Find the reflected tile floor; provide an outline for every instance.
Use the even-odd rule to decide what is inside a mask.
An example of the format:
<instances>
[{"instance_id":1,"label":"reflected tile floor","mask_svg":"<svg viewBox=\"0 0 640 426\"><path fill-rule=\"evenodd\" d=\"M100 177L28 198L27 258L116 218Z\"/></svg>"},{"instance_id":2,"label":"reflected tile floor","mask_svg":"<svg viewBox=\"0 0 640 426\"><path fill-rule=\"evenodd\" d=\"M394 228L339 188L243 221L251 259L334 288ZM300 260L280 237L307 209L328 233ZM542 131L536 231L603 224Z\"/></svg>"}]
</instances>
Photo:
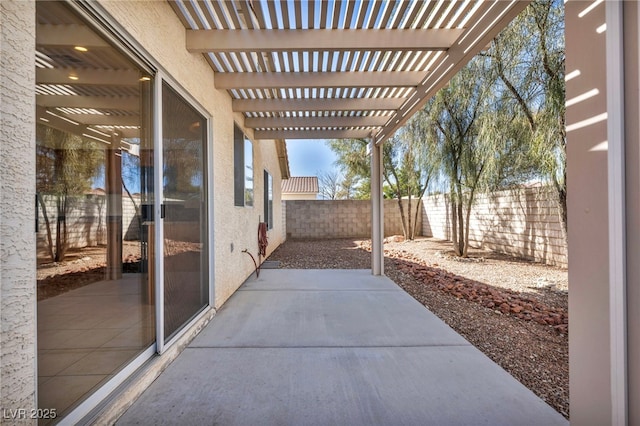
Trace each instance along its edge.
<instances>
[{"instance_id":1,"label":"reflected tile floor","mask_svg":"<svg viewBox=\"0 0 640 426\"><path fill-rule=\"evenodd\" d=\"M151 344L155 340L154 321L154 306L145 301L139 274L125 274L121 280L102 281L38 302L38 404L40 408L56 408L59 417L113 376L123 366Z\"/></svg>"}]
</instances>

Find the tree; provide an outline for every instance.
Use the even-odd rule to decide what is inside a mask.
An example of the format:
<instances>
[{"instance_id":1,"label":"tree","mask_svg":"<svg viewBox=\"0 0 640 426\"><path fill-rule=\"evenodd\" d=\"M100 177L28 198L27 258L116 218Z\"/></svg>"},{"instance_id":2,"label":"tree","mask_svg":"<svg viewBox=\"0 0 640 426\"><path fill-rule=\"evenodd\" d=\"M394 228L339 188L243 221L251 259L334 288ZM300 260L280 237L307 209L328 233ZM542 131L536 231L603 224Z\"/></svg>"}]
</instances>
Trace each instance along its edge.
<instances>
[{"instance_id":1,"label":"tree","mask_svg":"<svg viewBox=\"0 0 640 426\"><path fill-rule=\"evenodd\" d=\"M409 120L407 124L403 127L400 138L405 148L405 153L403 157L403 167L407 173L408 221L409 239L415 239L421 200L436 175L440 166L434 142L430 136L431 134L430 124L427 118L426 112L422 110ZM416 195L417 199L417 203L412 224L411 219L411 205L412 195Z\"/></svg>"},{"instance_id":2,"label":"tree","mask_svg":"<svg viewBox=\"0 0 640 426\"><path fill-rule=\"evenodd\" d=\"M328 146L338 156L335 164L346 178L344 183L348 183L349 198L358 199L370 199L370 159L367 149L368 142L364 139L335 139L327 142Z\"/></svg>"},{"instance_id":3,"label":"tree","mask_svg":"<svg viewBox=\"0 0 640 426\"><path fill-rule=\"evenodd\" d=\"M435 97L427 106L430 110L430 118L433 125L433 136L436 142L444 173L448 180L450 189L452 230L454 251L457 256L467 257L469 230L469 218L476 193L483 183L484 174L493 152L490 139L480 137L483 122L488 116L485 111L492 82L484 60L476 57L456 75L452 79L447 86L440 90Z\"/></svg>"},{"instance_id":4,"label":"tree","mask_svg":"<svg viewBox=\"0 0 640 426\"><path fill-rule=\"evenodd\" d=\"M419 155L425 151L417 148L426 144L428 134L427 127L417 118L407 127L397 132L393 139L383 144L383 176L385 184L385 197L397 199L402 221L403 233L406 239L414 239L417 231L417 218L419 205L412 209L412 197L421 198L427 188L434 169L427 157ZM348 178L349 186L356 186L355 198L370 198L370 158L367 148L368 141L362 139L344 139L330 141L329 146L337 155L338 159L336 163ZM403 200L407 196L407 208L406 212ZM359 184L353 185L352 181L358 180Z\"/></svg>"},{"instance_id":5,"label":"tree","mask_svg":"<svg viewBox=\"0 0 640 426\"><path fill-rule=\"evenodd\" d=\"M486 54L490 59L505 89L505 93L517 107L520 116L518 121L527 125L529 132L529 161L544 178L550 181L556 193L559 208L559 212L566 240L567 222L566 193L566 144L565 121L565 78L564 67L565 59L564 36L564 3L560 0L535 0L492 42L491 48Z\"/></svg>"},{"instance_id":6,"label":"tree","mask_svg":"<svg viewBox=\"0 0 640 426\"><path fill-rule=\"evenodd\" d=\"M68 229L67 218L73 207L73 197L83 195L91 188L92 178L96 176L104 159L104 151L94 143L78 136L38 124L36 131L38 141L36 159L37 166L36 181L36 188L39 206L43 213L46 229L49 254L53 262L59 262L64 259L68 246ZM55 232L55 243L48 210L44 195L52 197L55 202L56 215Z\"/></svg>"},{"instance_id":7,"label":"tree","mask_svg":"<svg viewBox=\"0 0 640 426\"><path fill-rule=\"evenodd\" d=\"M414 116L409 122L398 131L390 141L386 142L383 174L388 187L387 193L388 197L397 199L402 223L404 237L409 240L415 240L421 199L429 186L431 179L436 173L438 165L435 159L428 121L425 118L425 112L423 111ZM412 203L415 196L417 203L414 210ZM407 200L407 210L405 211L403 199Z\"/></svg>"},{"instance_id":8,"label":"tree","mask_svg":"<svg viewBox=\"0 0 640 426\"><path fill-rule=\"evenodd\" d=\"M333 169L322 173L318 173L318 177L320 189L320 193L323 199L334 200L338 199L341 186L341 178L340 174L337 170Z\"/></svg>"},{"instance_id":9,"label":"tree","mask_svg":"<svg viewBox=\"0 0 640 426\"><path fill-rule=\"evenodd\" d=\"M348 200L353 199L358 199L359 197L358 186L359 180L357 176L351 172L347 172L342 178L340 185L337 196L338 199L344 199Z\"/></svg>"},{"instance_id":10,"label":"tree","mask_svg":"<svg viewBox=\"0 0 640 426\"><path fill-rule=\"evenodd\" d=\"M140 208L140 203L136 201L129 189L129 184L134 184L136 181L140 183L140 159L139 155L134 155L126 151L122 151L121 157L122 159L122 186L134 208L135 214L139 229L142 229L142 220Z\"/></svg>"}]
</instances>

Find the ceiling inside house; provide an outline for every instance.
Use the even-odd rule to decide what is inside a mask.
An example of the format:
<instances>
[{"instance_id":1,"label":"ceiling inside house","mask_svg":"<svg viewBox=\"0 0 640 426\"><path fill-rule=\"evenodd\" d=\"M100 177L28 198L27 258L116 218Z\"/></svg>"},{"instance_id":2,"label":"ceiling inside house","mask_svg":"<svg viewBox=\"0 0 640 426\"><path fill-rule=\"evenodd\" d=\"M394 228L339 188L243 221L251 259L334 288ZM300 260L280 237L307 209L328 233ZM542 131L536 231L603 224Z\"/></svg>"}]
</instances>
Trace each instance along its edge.
<instances>
[{"instance_id":1,"label":"ceiling inside house","mask_svg":"<svg viewBox=\"0 0 640 426\"><path fill-rule=\"evenodd\" d=\"M215 86L230 93L234 111L244 114L246 127L252 128L256 139L289 139L372 138L377 144L385 141L431 98L462 67L526 7L529 1L484 0L277 0L169 0L186 29L186 50L204 55L215 73Z\"/></svg>"}]
</instances>

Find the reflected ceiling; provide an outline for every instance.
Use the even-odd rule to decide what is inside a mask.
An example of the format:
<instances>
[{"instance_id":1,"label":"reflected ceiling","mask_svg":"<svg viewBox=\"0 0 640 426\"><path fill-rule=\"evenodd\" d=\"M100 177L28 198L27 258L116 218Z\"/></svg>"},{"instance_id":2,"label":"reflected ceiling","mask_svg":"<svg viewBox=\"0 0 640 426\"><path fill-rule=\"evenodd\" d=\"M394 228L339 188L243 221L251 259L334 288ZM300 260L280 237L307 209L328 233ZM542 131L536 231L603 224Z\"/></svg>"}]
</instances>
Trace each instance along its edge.
<instances>
[{"instance_id":1,"label":"reflected ceiling","mask_svg":"<svg viewBox=\"0 0 640 426\"><path fill-rule=\"evenodd\" d=\"M142 104L141 89L144 82L150 80L130 60L114 48L83 22L61 2L39 1L36 10L36 101L38 122L106 144L117 143L124 149L136 152L137 148L130 146L139 142Z\"/></svg>"}]
</instances>

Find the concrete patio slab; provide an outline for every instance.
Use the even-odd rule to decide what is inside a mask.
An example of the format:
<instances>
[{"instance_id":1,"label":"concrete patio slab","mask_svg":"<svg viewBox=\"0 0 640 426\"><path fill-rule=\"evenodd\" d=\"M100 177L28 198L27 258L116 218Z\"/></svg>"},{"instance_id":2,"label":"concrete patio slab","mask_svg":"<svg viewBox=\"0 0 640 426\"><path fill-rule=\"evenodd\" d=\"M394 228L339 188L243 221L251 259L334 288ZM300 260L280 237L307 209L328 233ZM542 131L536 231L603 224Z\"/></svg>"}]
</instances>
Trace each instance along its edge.
<instances>
[{"instance_id":1,"label":"concrete patio slab","mask_svg":"<svg viewBox=\"0 0 640 426\"><path fill-rule=\"evenodd\" d=\"M402 291L390 280L372 276L367 272L374 284L371 290L363 290L364 283L360 282L358 290L268 290L236 292L218 313L222 319L213 321L192 343L192 347L345 347L402 346L469 345L466 341L409 295ZM377 290L379 280L396 287L385 291Z\"/></svg>"},{"instance_id":2,"label":"concrete patio slab","mask_svg":"<svg viewBox=\"0 0 640 426\"><path fill-rule=\"evenodd\" d=\"M371 276L369 271L304 271L269 270L262 273L259 281L252 278L230 299L206 328L144 393L120 419L117 424L326 425L568 425L563 417L386 278Z\"/></svg>"},{"instance_id":3,"label":"concrete patio slab","mask_svg":"<svg viewBox=\"0 0 640 426\"><path fill-rule=\"evenodd\" d=\"M277 269L279 270L262 270L258 279L253 275L247 279L239 291L258 290L381 290L403 291L394 282L383 276L373 276L370 269L334 270L325 269L315 270Z\"/></svg>"}]
</instances>

